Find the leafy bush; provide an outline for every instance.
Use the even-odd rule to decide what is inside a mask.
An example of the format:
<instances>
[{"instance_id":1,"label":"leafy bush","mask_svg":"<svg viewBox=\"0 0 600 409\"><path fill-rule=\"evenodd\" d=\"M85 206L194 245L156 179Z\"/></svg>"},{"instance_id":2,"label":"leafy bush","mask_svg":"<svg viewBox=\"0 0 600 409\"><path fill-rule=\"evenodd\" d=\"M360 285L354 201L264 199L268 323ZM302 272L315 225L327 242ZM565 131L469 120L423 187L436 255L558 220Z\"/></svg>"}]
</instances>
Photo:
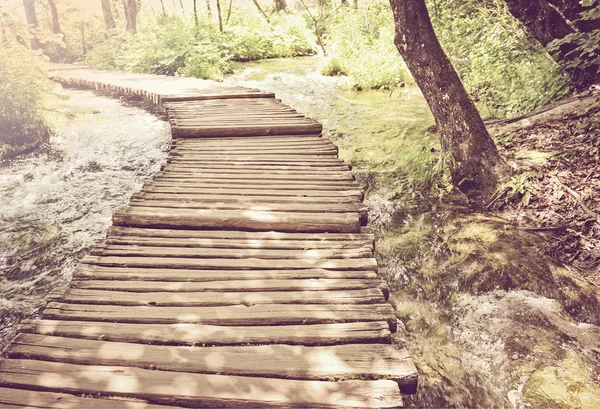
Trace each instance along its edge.
<instances>
[{"instance_id":1,"label":"leafy bush","mask_svg":"<svg viewBox=\"0 0 600 409\"><path fill-rule=\"evenodd\" d=\"M320 72L324 75L339 75L344 74L351 77L354 89L392 89L412 80L410 75L394 44L394 27L392 13L388 3L374 3L364 8L356 9L341 7L337 13L332 13L328 23L326 39L328 51L331 55L330 63L324 66Z\"/></svg>"},{"instance_id":2,"label":"leafy bush","mask_svg":"<svg viewBox=\"0 0 600 409\"><path fill-rule=\"evenodd\" d=\"M4 14L0 19L0 150L0 159L5 159L23 153L32 151L42 143L49 141L51 130L46 120L44 102L52 87L45 70L42 66L42 57L25 46L21 34L15 30L15 26ZM21 37L21 41L16 40Z\"/></svg>"},{"instance_id":3,"label":"leafy bush","mask_svg":"<svg viewBox=\"0 0 600 409\"><path fill-rule=\"evenodd\" d=\"M139 29L137 34L124 33L116 35L97 45L87 54L86 63L99 68L148 73L174 74L218 80L222 79L224 74L231 72L230 61L244 61L278 57L289 57L315 54L314 43L303 19L295 14L282 14L273 17L270 24L259 18L245 17L232 18L231 24L225 27L224 33L219 32L217 26L210 21L200 20L197 29L192 18L186 19L176 16L168 16L158 15L150 16Z\"/></svg>"},{"instance_id":4,"label":"leafy bush","mask_svg":"<svg viewBox=\"0 0 600 409\"><path fill-rule=\"evenodd\" d=\"M510 15L503 0L448 0L436 6L432 2L430 7L432 20L439 39L467 87L484 113L495 116L506 116L529 111L553 101L567 92L566 80L559 67L538 43L530 39L517 20Z\"/></svg>"}]
</instances>

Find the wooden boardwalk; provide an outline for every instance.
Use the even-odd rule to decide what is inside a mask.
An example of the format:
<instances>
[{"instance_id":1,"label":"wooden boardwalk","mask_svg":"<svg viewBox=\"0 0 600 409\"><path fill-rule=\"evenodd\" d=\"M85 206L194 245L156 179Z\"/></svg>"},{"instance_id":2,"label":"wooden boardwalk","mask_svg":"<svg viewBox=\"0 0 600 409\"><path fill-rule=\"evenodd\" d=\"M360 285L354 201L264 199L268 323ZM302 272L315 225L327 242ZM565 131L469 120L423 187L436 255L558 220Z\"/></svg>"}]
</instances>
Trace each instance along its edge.
<instances>
[{"instance_id":1,"label":"wooden boardwalk","mask_svg":"<svg viewBox=\"0 0 600 409\"><path fill-rule=\"evenodd\" d=\"M0 360L0 407L21 408L257 408L402 408L402 393L414 393L418 374L406 350L391 344L391 335L396 329L395 311L387 301L388 289L376 274L372 236L359 231L367 220L362 191L346 164L338 159L336 145L321 136L321 125L259 90L223 86L211 82L150 75L120 74L64 66L52 73L56 79L68 85L108 89L121 94L140 95L164 106L168 113L174 139L168 162L114 217L105 241L80 262L69 290L50 301L39 320L26 320Z\"/></svg>"}]
</instances>

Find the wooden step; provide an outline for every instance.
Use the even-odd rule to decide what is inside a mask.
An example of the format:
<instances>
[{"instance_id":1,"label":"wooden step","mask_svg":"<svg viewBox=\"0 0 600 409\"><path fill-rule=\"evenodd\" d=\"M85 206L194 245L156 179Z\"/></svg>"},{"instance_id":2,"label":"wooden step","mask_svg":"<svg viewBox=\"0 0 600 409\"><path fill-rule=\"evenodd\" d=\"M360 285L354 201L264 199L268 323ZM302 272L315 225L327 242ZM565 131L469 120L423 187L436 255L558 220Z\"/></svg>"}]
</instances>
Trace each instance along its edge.
<instances>
[{"instance_id":1,"label":"wooden step","mask_svg":"<svg viewBox=\"0 0 600 409\"><path fill-rule=\"evenodd\" d=\"M314 346L374 343L391 344L391 335L388 323L384 321L344 323L340 324L319 324L309 325L230 327L193 324L140 324L104 322L44 320L24 320L19 327L19 332L85 339L160 345L202 345L206 346L223 345L251 345L280 344Z\"/></svg>"},{"instance_id":2,"label":"wooden step","mask_svg":"<svg viewBox=\"0 0 600 409\"><path fill-rule=\"evenodd\" d=\"M113 224L117 226L140 227L203 229L271 230L296 232L311 232L354 233L359 231L361 224L359 213L334 213L326 214L314 213L247 211L200 209L184 209L148 208L133 206L128 206L120 209L113 214Z\"/></svg>"},{"instance_id":3,"label":"wooden step","mask_svg":"<svg viewBox=\"0 0 600 409\"><path fill-rule=\"evenodd\" d=\"M262 304L247 306L240 305L213 307L169 307L147 306L125 306L77 304L50 302L43 313L43 318L48 319L116 322L127 323L142 323L165 324L187 323L228 326L254 326L316 324L380 321L385 320L388 324L392 333L396 331L397 325L394 311L390 304L342 304L318 305Z\"/></svg>"},{"instance_id":4,"label":"wooden step","mask_svg":"<svg viewBox=\"0 0 600 409\"><path fill-rule=\"evenodd\" d=\"M181 373L122 366L79 365L31 360L8 359L0 361L0 386L23 388L51 392L69 392L77 395L131 397L155 404L180 405L191 408L211 407L216 408L345 408L397 408L403 404L396 382L389 380L366 381L354 380L334 382L308 381L252 377Z\"/></svg>"},{"instance_id":5,"label":"wooden step","mask_svg":"<svg viewBox=\"0 0 600 409\"><path fill-rule=\"evenodd\" d=\"M142 346L138 344L88 340L30 334L19 334L4 353L8 358L51 361L82 365L125 365L129 367L148 368L164 371L261 377L270 378L309 380L335 380L347 377L355 379L389 379L398 383L401 389L405 386L413 390L416 385L416 370L406 350L398 349L391 345L382 344L348 345L317 347L293 346L286 345L199 347L150 345Z\"/></svg>"}]
</instances>

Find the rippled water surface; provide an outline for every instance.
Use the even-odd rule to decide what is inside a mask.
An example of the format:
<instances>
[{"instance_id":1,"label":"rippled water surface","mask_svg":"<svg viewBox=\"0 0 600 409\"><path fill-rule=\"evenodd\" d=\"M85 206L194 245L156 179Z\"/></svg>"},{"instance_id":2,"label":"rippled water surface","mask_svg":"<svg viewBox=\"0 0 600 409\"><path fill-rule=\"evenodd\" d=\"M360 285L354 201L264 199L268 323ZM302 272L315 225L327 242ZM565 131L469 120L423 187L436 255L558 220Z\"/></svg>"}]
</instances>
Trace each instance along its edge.
<instances>
[{"instance_id":1,"label":"rippled water surface","mask_svg":"<svg viewBox=\"0 0 600 409\"><path fill-rule=\"evenodd\" d=\"M1 165L0 170L0 267L1 273L0 292L1 343L14 333L17 320L33 313L44 304L49 292L66 284L70 278L76 261L94 244L103 239L114 209L127 201L130 195L141 187L142 181L158 169L165 158L170 139L169 125L139 108L125 107L117 100L95 96L92 92L70 90L61 92L70 99L61 101L55 107L59 131L46 152Z\"/></svg>"}]
</instances>

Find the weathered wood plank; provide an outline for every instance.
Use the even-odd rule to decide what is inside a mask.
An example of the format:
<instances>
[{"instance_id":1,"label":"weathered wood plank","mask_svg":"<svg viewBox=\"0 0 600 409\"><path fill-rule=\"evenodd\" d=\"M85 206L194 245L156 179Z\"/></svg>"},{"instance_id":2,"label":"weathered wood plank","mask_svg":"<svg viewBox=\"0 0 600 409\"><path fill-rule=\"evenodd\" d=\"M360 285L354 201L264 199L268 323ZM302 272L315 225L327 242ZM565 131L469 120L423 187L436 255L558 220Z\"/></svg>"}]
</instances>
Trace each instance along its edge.
<instances>
[{"instance_id":1,"label":"weathered wood plank","mask_svg":"<svg viewBox=\"0 0 600 409\"><path fill-rule=\"evenodd\" d=\"M279 240L243 239L197 238L188 238L186 239L176 238L146 237L124 236L126 237L108 238L104 243L114 245L129 245L163 247L217 248L228 249L287 249L306 250L329 249L345 249L368 248L372 250L374 244L369 240Z\"/></svg>"},{"instance_id":2,"label":"weathered wood plank","mask_svg":"<svg viewBox=\"0 0 600 409\"><path fill-rule=\"evenodd\" d=\"M307 191L324 191L329 193L342 194L350 191L354 192L360 190L360 185L355 182L323 183L314 183L297 181L293 183L283 183L279 181L269 183L268 181L243 181L237 182L229 180L223 181L212 181L201 178L196 180L184 179L175 179L165 180L155 179L144 183L144 187L152 188L159 187L176 188L183 191L203 189L210 189L216 192L233 189L245 191L249 190L261 193L271 194L276 191L304 191L303 194Z\"/></svg>"},{"instance_id":3,"label":"weathered wood plank","mask_svg":"<svg viewBox=\"0 0 600 409\"><path fill-rule=\"evenodd\" d=\"M288 380L267 378L178 373L119 366L88 366L30 360L18 360L9 359L0 361L0 385L54 392L67 392L76 394L131 397L147 400L153 403L183 406L193 408L273 408L396 408L402 406L402 400L396 383L390 380L364 381L357 380L334 382Z\"/></svg>"},{"instance_id":4,"label":"weathered wood plank","mask_svg":"<svg viewBox=\"0 0 600 409\"><path fill-rule=\"evenodd\" d=\"M320 324L376 321L386 320L392 332L396 331L397 325L394 310L390 304L306 305L272 304L263 304L248 306L196 307L183 307L121 306L74 304L51 302L43 312L43 318L50 319L117 322L126 323L143 323L166 324L186 323L231 326L258 326L281 325Z\"/></svg>"},{"instance_id":5,"label":"weathered wood plank","mask_svg":"<svg viewBox=\"0 0 600 409\"><path fill-rule=\"evenodd\" d=\"M82 263L102 266L129 267L187 268L206 269L234 270L303 269L307 269L358 270L377 271L377 264L375 258L329 259L298 259L280 260L258 259L205 259L183 258L153 257L129 257L107 256L95 256L89 255L82 258Z\"/></svg>"},{"instance_id":6,"label":"weathered wood plank","mask_svg":"<svg viewBox=\"0 0 600 409\"><path fill-rule=\"evenodd\" d=\"M373 304L382 303L386 301L381 290L374 288L358 290L328 291L286 291L280 292L276 291L268 292L213 292L209 291L195 292L186 291L180 292L164 292L160 291L150 292L118 291L71 288L60 298L62 302L99 305L146 306L156 306L173 307L247 305L270 304Z\"/></svg>"},{"instance_id":7,"label":"weathered wood plank","mask_svg":"<svg viewBox=\"0 0 600 409\"><path fill-rule=\"evenodd\" d=\"M26 408L39 409L71 409L75 408L96 409L176 409L180 406L172 406L154 405L139 401L116 399L111 399L100 397L82 397L64 393L56 393L7 388L0 388L0 406L4 409L22 409ZM21 387L28 387L24 385Z\"/></svg>"},{"instance_id":8,"label":"weathered wood plank","mask_svg":"<svg viewBox=\"0 0 600 409\"><path fill-rule=\"evenodd\" d=\"M330 183L354 181L353 175L350 172L340 173L301 173L263 171L238 171L232 170L228 172L222 172L218 173L214 170L210 171L206 171L189 169L175 170L177 169L170 169L167 171L159 172L154 175L155 180L186 179L200 179L220 181L256 181L263 180L283 182L303 180L314 182L326 182Z\"/></svg>"},{"instance_id":9,"label":"weathered wood plank","mask_svg":"<svg viewBox=\"0 0 600 409\"><path fill-rule=\"evenodd\" d=\"M221 239L268 240L314 240L337 241L355 240L360 241L368 241L373 243L375 238L373 234L357 233L344 234L328 233L302 233L296 232L290 233L269 231L255 232L251 232L231 230L201 230L154 229L148 228L133 228L117 226L113 226L108 229L108 236L158 237L181 238L212 239L210 238Z\"/></svg>"},{"instance_id":10,"label":"weathered wood plank","mask_svg":"<svg viewBox=\"0 0 600 409\"><path fill-rule=\"evenodd\" d=\"M360 202L363 198L363 190L358 190L296 190L292 189L288 190L275 187L278 190L266 188L262 190L260 186L221 187L219 188L207 185L197 187L193 185L179 186L168 183L149 182L144 184L141 192L156 193L187 194L220 195L249 196L255 196L282 197L280 196L314 198L327 197L331 198L348 197Z\"/></svg>"},{"instance_id":11,"label":"weathered wood plank","mask_svg":"<svg viewBox=\"0 0 600 409\"><path fill-rule=\"evenodd\" d=\"M377 274L373 271L358 271L354 270L342 271L319 269L291 270L209 270L163 268L107 267L88 264L79 264L74 273L74 277L79 280L116 280L120 282L124 280L154 281L165 282L171 281L176 282L210 282L259 280L260 281L282 280L286 282L293 280L308 280L313 279L320 282L324 280L368 280L377 279ZM275 282L272 286L278 286ZM269 285L265 283L265 288ZM323 282L323 286L328 285Z\"/></svg>"},{"instance_id":12,"label":"weathered wood plank","mask_svg":"<svg viewBox=\"0 0 600 409\"><path fill-rule=\"evenodd\" d=\"M230 327L192 324L130 324L78 321L38 320L24 320L19 327L20 332L85 339L163 345L250 345L273 344L302 345L307 346L376 343L391 344L391 334L388 323L384 321L330 324L275 326Z\"/></svg>"},{"instance_id":13,"label":"weathered wood plank","mask_svg":"<svg viewBox=\"0 0 600 409\"><path fill-rule=\"evenodd\" d=\"M284 345L246 346L216 346L208 348L199 347L143 345L130 343L110 342L47 336L32 334L19 334L12 343L4 352L9 358L44 360L83 365L124 365L142 368L154 368L158 370L192 373L198 373L306 380L328 380L350 377L354 379L390 379L398 383L401 388L406 387L412 390L416 387L416 369L406 350L383 344L344 345L320 347L290 346Z\"/></svg>"},{"instance_id":14,"label":"weathered wood plank","mask_svg":"<svg viewBox=\"0 0 600 409\"><path fill-rule=\"evenodd\" d=\"M132 199L137 200L183 201L188 202L198 201L210 203L300 203L310 205L317 204L360 203L358 197L352 196L339 196L335 197L317 196L306 197L302 196L281 196L251 195L239 196L235 194L186 193L140 192L133 194Z\"/></svg>"},{"instance_id":15,"label":"weathered wood plank","mask_svg":"<svg viewBox=\"0 0 600 409\"><path fill-rule=\"evenodd\" d=\"M234 251L226 248L186 247L163 247L109 244L94 247L88 254L102 256L143 257L166 257L189 258L215 258L238 259L248 258L271 259L339 259L373 257L373 253L370 247L330 249L313 249L309 250L289 249L255 249L241 248Z\"/></svg>"},{"instance_id":16,"label":"weathered wood plank","mask_svg":"<svg viewBox=\"0 0 600 409\"><path fill-rule=\"evenodd\" d=\"M332 213L328 214L289 212L242 211L228 210L186 209L150 208L131 206L117 210L113 215L113 224L119 226L142 227L182 228L261 230L273 230L295 232L317 232L350 233L358 232L361 226L360 215L356 213Z\"/></svg>"}]
</instances>

